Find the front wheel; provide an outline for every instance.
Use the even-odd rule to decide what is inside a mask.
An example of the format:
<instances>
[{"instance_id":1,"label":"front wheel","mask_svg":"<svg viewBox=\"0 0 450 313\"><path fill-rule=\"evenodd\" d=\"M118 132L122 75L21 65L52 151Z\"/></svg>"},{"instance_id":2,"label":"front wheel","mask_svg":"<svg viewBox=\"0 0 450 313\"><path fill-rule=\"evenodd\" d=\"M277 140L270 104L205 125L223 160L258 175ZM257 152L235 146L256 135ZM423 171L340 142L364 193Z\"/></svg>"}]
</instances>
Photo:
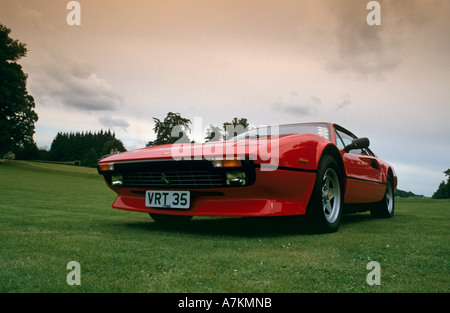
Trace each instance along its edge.
<instances>
[{"instance_id":1,"label":"front wheel","mask_svg":"<svg viewBox=\"0 0 450 313\"><path fill-rule=\"evenodd\" d=\"M312 220L316 229L321 232L334 232L338 230L341 221L343 208L343 195L342 176L341 171L336 161L333 157L326 155L320 161L313 191L308 208L308 214Z\"/></svg>"}]
</instances>

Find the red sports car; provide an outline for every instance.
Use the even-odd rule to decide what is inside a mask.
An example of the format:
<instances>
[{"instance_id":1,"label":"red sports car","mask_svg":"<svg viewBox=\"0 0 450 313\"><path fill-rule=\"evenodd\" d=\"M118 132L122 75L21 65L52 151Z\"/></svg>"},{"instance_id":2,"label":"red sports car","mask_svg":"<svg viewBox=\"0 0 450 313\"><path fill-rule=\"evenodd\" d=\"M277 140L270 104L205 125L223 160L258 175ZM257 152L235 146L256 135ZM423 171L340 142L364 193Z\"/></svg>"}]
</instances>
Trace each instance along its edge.
<instances>
[{"instance_id":1,"label":"red sports car","mask_svg":"<svg viewBox=\"0 0 450 313\"><path fill-rule=\"evenodd\" d=\"M332 232L338 230L344 210L353 212L370 210L374 217L392 217L394 213L394 194L397 184L397 176L392 166L377 157L369 148L369 139L359 138L341 126L330 123L300 123L256 128L241 134L227 141L187 144L160 145L106 156L98 162L98 171L104 178L108 186L118 194L112 208L149 213L155 221L167 223L186 221L195 216L264 216L307 215L321 232Z\"/></svg>"}]
</instances>

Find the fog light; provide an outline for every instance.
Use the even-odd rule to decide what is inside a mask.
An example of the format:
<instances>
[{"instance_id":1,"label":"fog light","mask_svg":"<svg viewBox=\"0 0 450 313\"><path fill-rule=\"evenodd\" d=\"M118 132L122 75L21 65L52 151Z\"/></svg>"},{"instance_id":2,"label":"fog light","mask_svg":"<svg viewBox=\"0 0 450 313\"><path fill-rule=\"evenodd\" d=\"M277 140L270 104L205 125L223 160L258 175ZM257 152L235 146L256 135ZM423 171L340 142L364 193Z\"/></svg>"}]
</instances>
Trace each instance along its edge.
<instances>
[{"instance_id":1,"label":"fog light","mask_svg":"<svg viewBox=\"0 0 450 313\"><path fill-rule=\"evenodd\" d=\"M231 172L227 172L226 175L226 184L232 186L244 186L246 183L246 173L244 172L237 171L233 171Z\"/></svg>"},{"instance_id":2,"label":"fog light","mask_svg":"<svg viewBox=\"0 0 450 313\"><path fill-rule=\"evenodd\" d=\"M112 175L111 180L111 184L116 187L119 187L123 185L123 180L122 175L118 174L120 175Z\"/></svg>"}]
</instances>

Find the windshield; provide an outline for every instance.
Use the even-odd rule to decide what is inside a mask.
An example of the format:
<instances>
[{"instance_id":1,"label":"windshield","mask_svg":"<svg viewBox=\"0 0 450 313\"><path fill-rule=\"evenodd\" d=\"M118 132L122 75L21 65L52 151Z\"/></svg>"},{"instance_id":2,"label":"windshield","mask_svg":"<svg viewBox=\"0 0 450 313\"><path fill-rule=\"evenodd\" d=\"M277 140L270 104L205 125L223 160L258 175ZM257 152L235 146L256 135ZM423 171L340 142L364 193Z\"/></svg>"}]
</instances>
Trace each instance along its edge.
<instances>
[{"instance_id":1,"label":"windshield","mask_svg":"<svg viewBox=\"0 0 450 313\"><path fill-rule=\"evenodd\" d=\"M240 134L232 139L233 140L253 139L256 138L281 135L304 134L315 134L323 137L329 140L331 140L330 136L329 125L325 123L306 123L304 124L292 124L275 126L271 126L256 128Z\"/></svg>"}]
</instances>

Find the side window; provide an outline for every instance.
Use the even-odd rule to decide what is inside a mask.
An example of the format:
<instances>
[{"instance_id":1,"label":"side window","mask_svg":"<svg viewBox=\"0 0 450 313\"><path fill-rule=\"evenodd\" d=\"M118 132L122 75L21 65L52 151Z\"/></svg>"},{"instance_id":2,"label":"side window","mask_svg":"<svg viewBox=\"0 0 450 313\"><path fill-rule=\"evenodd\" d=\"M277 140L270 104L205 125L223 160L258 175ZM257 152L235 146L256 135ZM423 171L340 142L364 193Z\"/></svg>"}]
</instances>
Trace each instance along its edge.
<instances>
[{"instance_id":1,"label":"side window","mask_svg":"<svg viewBox=\"0 0 450 313\"><path fill-rule=\"evenodd\" d=\"M345 146L340 136L336 130L335 131L336 145L339 147L337 148L344 149Z\"/></svg>"},{"instance_id":2,"label":"side window","mask_svg":"<svg viewBox=\"0 0 450 313\"><path fill-rule=\"evenodd\" d=\"M350 144L354 138L349 135L338 130L336 130L337 137L336 139L336 143L338 147L342 149L346 146ZM338 140L339 139L341 140Z\"/></svg>"}]
</instances>

